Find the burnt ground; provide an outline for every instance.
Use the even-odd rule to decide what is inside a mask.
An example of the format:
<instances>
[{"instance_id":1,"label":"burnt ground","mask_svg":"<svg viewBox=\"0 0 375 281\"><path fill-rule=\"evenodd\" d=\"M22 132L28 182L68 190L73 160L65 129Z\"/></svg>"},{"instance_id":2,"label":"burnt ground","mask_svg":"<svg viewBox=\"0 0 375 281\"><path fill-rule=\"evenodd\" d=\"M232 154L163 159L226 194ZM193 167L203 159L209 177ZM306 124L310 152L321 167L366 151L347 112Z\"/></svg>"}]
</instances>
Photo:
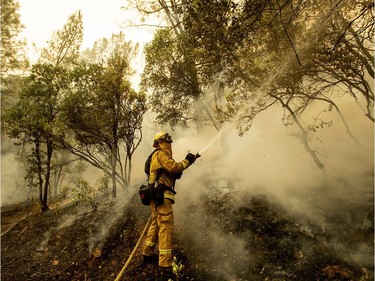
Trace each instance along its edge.
<instances>
[{"instance_id":1,"label":"burnt ground","mask_svg":"<svg viewBox=\"0 0 375 281\"><path fill-rule=\"evenodd\" d=\"M184 266L184 270L180 273L179 280L249 280L253 281L262 280L280 281L285 280L356 280L360 281L373 280L374 203L371 195L357 204L340 204L340 208L332 207L330 199L337 201L328 194L325 201L321 202L321 211L326 221L332 222L324 227L314 222L291 215L288 209L280 205L271 197L261 193L245 192L240 195L230 190L222 192L212 187L210 191L193 200L184 203L185 210L176 221L174 244L174 254ZM143 230L150 213L148 208L140 204L138 196L134 196L123 208L113 203L101 204L96 212L71 204L55 208L43 214L36 211L34 206L2 211L1 261L1 281L28 280L114 280L124 265ZM158 273L156 265L143 265L139 249L124 275L123 280L163 280Z\"/></svg>"}]
</instances>

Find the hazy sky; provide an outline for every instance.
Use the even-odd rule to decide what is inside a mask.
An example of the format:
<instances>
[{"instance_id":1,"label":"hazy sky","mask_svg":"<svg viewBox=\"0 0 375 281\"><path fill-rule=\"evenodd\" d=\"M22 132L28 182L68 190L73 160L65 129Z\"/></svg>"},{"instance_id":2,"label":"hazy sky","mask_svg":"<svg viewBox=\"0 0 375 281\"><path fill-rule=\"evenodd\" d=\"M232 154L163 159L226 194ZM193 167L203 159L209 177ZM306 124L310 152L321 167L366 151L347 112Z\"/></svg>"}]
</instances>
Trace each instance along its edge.
<instances>
[{"instance_id":1,"label":"hazy sky","mask_svg":"<svg viewBox=\"0 0 375 281\"><path fill-rule=\"evenodd\" d=\"M94 41L100 38L109 37L114 33L118 33L121 29L131 41L143 43L152 40L152 32L148 32L141 28L122 28L121 25L124 26L124 21L130 17L134 18L135 15L120 8L128 2L125 0L31 0L19 0L20 6L21 21L25 27L21 35L27 39L29 50L29 54L33 52L31 46L34 42L38 48L45 46L46 41L50 39L53 32L62 28L67 21L68 17L79 10L81 10L83 17L84 38L82 44L82 49L92 47Z\"/></svg>"}]
</instances>

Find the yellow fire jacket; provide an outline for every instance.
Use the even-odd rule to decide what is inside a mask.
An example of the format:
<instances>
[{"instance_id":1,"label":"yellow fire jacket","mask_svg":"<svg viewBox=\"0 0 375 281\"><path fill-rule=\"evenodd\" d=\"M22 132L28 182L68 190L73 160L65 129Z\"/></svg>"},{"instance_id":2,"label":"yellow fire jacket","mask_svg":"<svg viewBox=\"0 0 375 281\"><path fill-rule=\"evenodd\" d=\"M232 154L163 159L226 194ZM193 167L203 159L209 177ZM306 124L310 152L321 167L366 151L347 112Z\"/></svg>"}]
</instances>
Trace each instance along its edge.
<instances>
[{"instance_id":1,"label":"yellow fire jacket","mask_svg":"<svg viewBox=\"0 0 375 281\"><path fill-rule=\"evenodd\" d=\"M159 184L163 184L168 187L174 187L175 183L175 176L185 170L190 165L189 161L185 159L180 162L176 162L172 157L171 143L161 142L159 145L160 149L153 154L151 161L150 168L150 172L149 183L154 183L158 175L160 168L164 169L163 170L160 175L158 181ZM164 192L164 198L170 199L174 204L174 196L172 192L168 190Z\"/></svg>"}]
</instances>

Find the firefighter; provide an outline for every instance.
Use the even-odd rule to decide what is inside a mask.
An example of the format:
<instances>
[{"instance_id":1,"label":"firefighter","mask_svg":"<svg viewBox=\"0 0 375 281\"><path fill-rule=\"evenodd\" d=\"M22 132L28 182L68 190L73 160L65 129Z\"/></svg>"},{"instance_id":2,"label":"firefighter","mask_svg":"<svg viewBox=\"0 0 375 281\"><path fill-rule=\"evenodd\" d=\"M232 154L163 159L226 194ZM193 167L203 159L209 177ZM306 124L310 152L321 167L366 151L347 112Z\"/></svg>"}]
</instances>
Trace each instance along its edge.
<instances>
[{"instance_id":1,"label":"firefighter","mask_svg":"<svg viewBox=\"0 0 375 281\"><path fill-rule=\"evenodd\" d=\"M157 182L158 188L163 187L162 200L157 199L151 200L150 206L152 211L151 216L151 223L142 249L143 261L146 263L158 262L159 268L162 274L172 276L172 263L173 259L172 252L172 239L174 228L174 223L173 210L172 206L175 202L174 195L174 187L176 179L180 178L183 171L196 161L197 155L190 153L187 154L185 159L180 162L176 162L172 157L172 138L168 133L160 132L155 135L153 145L156 151L152 156L150 168L149 184ZM155 248L158 241L159 245L158 250L160 254L156 255Z\"/></svg>"}]
</instances>

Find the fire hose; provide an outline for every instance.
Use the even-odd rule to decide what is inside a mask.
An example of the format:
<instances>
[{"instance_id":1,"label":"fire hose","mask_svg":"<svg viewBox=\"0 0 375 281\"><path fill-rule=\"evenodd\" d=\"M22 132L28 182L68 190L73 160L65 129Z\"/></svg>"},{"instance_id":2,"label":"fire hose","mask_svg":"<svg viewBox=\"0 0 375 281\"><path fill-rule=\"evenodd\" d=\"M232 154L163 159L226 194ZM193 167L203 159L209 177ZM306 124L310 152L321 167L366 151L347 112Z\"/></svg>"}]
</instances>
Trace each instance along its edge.
<instances>
[{"instance_id":1,"label":"fire hose","mask_svg":"<svg viewBox=\"0 0 375 281\"><path fill-rule=\"evenodd\" d=\"M119 281L124 273L126 269L130 263L133 257L141 242L145 234L146 234L151 222L151 217L152 217L151 215L147 222L145 227L133 250L125 264L118 275L117 276L115 280L115 281Z\"/></svg>"}]
</instances>

